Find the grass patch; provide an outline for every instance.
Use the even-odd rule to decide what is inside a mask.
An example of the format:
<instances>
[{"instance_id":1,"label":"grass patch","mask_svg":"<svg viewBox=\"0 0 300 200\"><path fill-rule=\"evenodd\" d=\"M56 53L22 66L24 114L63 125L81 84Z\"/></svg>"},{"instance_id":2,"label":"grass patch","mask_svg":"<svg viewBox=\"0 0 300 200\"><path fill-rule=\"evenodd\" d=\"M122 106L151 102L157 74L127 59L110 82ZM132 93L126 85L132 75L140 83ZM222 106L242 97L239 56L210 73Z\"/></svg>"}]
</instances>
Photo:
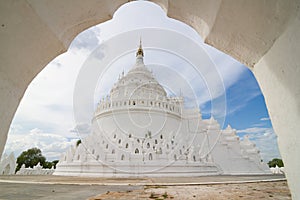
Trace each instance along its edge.
<instances>
[{"instance_id":1,"label":"grass patch","mask_svg":"<svg viewBox=\"0 0 300 200\"><path fill-rule=\"evenodd\" d=\"M164 194L157 194L153 192L152 191L149 197L151 199L159 200L163 200L168 198L173 199L174 197L169 195L166 191Z\"/></svg>"},{"instance_id":2,"label":"grass patch","mask_svg":"<svg viewBox=\"0 0 300 200\"><path fill-rule=\"evenodd\" d=\"M166 191L162 196L164 199L168 198L168 195Z\"/></svg>"},{"instance_id":3,"label":"grass patch","mask_svg":"<svg viewBox=\"0 0 300 200\"><path fill-rule=\"evenodd\" d=\"M158 195L153 192L152 191L149 197L151 199L157 199L158 197Z\"/></svg>"}]
</instances>

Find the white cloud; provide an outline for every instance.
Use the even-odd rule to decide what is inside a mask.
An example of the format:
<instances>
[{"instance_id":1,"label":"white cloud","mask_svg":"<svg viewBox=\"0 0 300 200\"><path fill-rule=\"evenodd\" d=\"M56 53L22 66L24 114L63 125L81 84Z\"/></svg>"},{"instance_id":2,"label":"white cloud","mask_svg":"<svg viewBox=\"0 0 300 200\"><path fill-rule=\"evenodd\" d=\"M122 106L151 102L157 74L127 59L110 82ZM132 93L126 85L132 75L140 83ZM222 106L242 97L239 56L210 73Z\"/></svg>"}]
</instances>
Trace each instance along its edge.
<instances>
[{"instance_id":1,"label":"white cloud","mask_svg":"<svg viewBox=\"0 0 300 200\"><path fill-rule=\"evenodd\" d=\"M50 63L48 65L32 82L29 86L20 104L16 113L16 121L23 121L39 123L50 124L60 130L67 130L74 126L73 117L73 88L76 80L77 74L85 58L85 51L68 51L67 53L60 56ZM59 68L57 63L61 66Z\"/></svg>"},{"instance_id":2,"label":"white cloud","mask_svg":"<svg viewBox=\"0 0 300 200\"><path fill-rule=\"evenodd\" d=\"M13 127L14 131L9 134L5 151L7 153L14 152L16 157L17 157L24 151L30 148L36 147L41 149L43 155L49 160L58 159L61 153L66 151L69 146L73 144L74 145L77 140L77 138L68 139L60 134L58 133L48 133L41 130L37 128L33 129L28 132L22 132L23 130L18 125L18 129L14 128Z\"/></svg>"},{"instance_id":3,"label":"white cloud","mask_svg":"<svg viewBox=\"0 0 300 200\"><path fill-rule=\"evenodd\" d=\"M98 47L101 42L101 38L100 36L101 30L99 26L94 26L80 33L72 42L69 48L70 49L87 49L91 51Z\"/></svg>"},{"instance_id":4,"label":"white cloud","mask_svg":"<svg viewBox=\"0 0 300 200\"><path fill-rule=\"evenodd\" d=\"M269 116L268 118L262 118L259 120L264 121L269 121L270 120Z\"/></svg>"}]
</instances>

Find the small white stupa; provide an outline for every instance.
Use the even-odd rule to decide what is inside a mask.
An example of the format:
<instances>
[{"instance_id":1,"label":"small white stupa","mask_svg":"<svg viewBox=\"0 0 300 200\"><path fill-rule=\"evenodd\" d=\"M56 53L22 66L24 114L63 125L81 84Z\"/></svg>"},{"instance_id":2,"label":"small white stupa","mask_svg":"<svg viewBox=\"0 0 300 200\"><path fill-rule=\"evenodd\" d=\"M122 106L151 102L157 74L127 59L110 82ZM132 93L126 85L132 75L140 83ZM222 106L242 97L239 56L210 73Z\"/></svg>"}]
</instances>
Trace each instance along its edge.
<instances>
[{"instance_id":1,"label":"small white stupa","mask_svg":"<svg viewBox=\"0 0 300 200\"><path fill-rule=\"evenodd\" d=\"M14 155L14 153L11 153L9 156L5 154L2 157L0 161L0 175L10 175L15 174L16 165L16 161Z\"/></svg>"},{"instance_id":2,"label":"small white stupa","mask_svg":"<svg viewBox=\"0 0 300 200\"><path fill-rule=\"evenodd\" d=\"M266 164L262 162L259 152L253 143L248 140L240 141L235 130L228 126L225 130L221 130L217 121L213 119L203 120L199 109L184 109L184 97L168 97L163 87L157 82L152 73L148 70L143 61L144 54L141 44L136 54L136 63L126 75L122 74L120 78L110 91L110 95L99 103L92 120L92 133L82 140L81 144L72 147L65 153L61 157L54 174L59 175L116 177L151 176L189 176L231 174L265 174L271 172Z\"/></svg>"}]
</instances>

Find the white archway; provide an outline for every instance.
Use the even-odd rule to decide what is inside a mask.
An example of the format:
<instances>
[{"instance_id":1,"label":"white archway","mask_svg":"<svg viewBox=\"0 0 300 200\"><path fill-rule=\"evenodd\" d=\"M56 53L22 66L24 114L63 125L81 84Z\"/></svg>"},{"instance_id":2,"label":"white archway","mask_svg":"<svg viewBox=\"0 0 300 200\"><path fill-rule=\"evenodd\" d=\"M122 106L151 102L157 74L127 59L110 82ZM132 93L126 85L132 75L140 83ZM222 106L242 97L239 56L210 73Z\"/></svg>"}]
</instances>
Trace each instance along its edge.
<instances>
[{"instance_id":1,"label":"white archway","mask_svg":"<svg viewBox=\"0 0 300 200\"><path fill-rule=\"evenodd\" d=\"M300 137L297 133L300 128L300 103L299 99L300 91L300 69L299 65L300 39L300 3L296 0L290 0L282 1L278 0L264 2L259 0L249 1L223 1L219 0L209 1L190 0L186 1L176 0L153 0L165 10L168 16L184 22L192 26L201 35L205 42L232 56L252 69L259 83L265 98L274 129L278 137L279 148L284 161L289 185L294 199L300 199L300 184L297 178L300 176L300 159L297 154L300 150ZM86 28L108 20L119 6L128 1L122 0L113 1L105 0L101 1L93 0L87 2L76 0L71 3L64 1L60 2L54 1L43 2L42 1L0 1L0 14L2 21L0 25L0 38L1 42L0 59L1 69L0 78L1 92L0 119L1 123L0 130L0 153L2 154L6 139L9 126L20 101L29 83L53 58L65 51L74 37Z\"/></svg>"}]
</instances>

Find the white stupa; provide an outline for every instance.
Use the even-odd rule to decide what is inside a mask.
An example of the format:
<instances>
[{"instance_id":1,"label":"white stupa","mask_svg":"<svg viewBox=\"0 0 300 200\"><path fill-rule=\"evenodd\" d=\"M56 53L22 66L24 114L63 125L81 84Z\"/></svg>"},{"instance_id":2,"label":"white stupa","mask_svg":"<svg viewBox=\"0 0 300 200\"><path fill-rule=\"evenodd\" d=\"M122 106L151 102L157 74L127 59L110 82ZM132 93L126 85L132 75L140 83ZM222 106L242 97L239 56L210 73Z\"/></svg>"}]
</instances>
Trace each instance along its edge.
<instances>
[{"instance_id":1,"label":"white stupa","mask_svg":"<svg viewBox=\"0 0 300 200\"><path fill-rule=\"evenodd\" d=\"M82 140L81 144L72 147L65 153L61 157L54 174L60 175L118 177L153 176L189 176L231 174L264 174L271 172L265 163L261 162L259 151L249 139L240 141L235 130L228 126L225 130L221 130L217 121L213 119L203 120L199 109L184 109L184 97L168 97L166 91L155 79L152 73L148 70L143 61L144 54L141 44L136 54L136 63L126 75L122 75L110 91L110 95L99 103L92 120L92 133Z\"/></svg>"}]
</instances>

